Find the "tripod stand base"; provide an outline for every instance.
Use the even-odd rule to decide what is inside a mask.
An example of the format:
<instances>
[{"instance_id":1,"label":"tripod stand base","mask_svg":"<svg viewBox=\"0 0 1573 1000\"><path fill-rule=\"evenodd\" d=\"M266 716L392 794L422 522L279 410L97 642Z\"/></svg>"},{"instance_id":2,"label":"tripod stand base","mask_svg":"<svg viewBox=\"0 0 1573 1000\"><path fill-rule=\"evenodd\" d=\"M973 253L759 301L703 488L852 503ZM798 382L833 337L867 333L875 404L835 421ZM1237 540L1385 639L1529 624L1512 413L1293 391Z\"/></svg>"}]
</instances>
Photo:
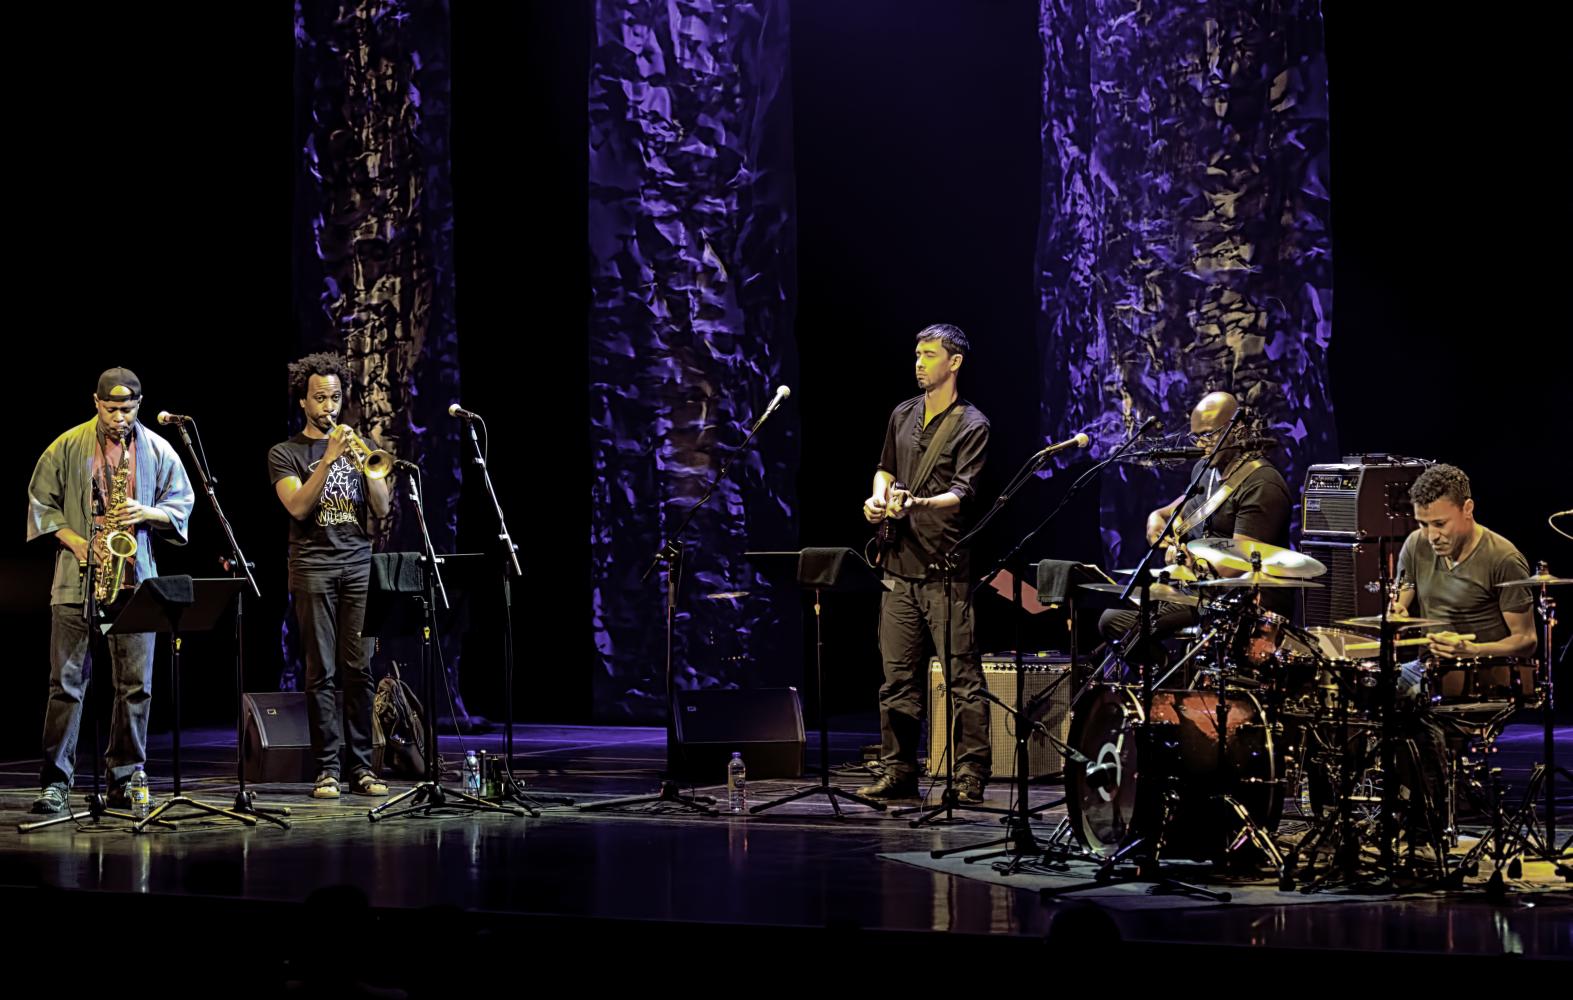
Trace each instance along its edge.
<instances>
[{"instance_id":1,"label":"tripod stand base","mask_svg":"<svg viewBox=\"0 0 1573 1000\"><path fill-rule=\"evenodd\" d=\"M290 829L292 825L281 817L290 815L290 807L264 807L256 803L255 793L249 790L237 791L233 812L254 816L258 819L273 823L283 829Z\"/></svg>"},{"instance_id":2,"label":"tripod stand base","mask_svg":"<svg viewBox=\"0 0 1573 1000\"><path fill-rule=\"evenodd\" d=\"M845 818L839 804L842 799L882 812L886 810L886 803L859 795L829 784L823 784L799 790L775 800L751 807L749 813L757 814L784 804L809 798L818 795L826 796L837 818Z\"/></svg>"},{"instance_id":3,"label":"tripod stand base","mask_svg":"<svg viewBox=\"0 0 1573 1000\"><path fill-rule=\"evenodd\" d=\"M534 814L538 814L538 810L545 805L559 805L570 806L575 804L575 800L568 796L528 792L521 783L511 777L504 780L501 798L524 808Z\"/></svg>"},{"instance_id":4,"label":"tripod stand base","mask_svg":"<svg viewBox=\"0 0 1573 1000\"><path fill-rule=\"evenodd\" d=\"M940 805L932 807L915 806L893 811L892 816L903 816L918 812L924 813L916 819L909 821L909 826L913 828L931 824L946 824L970 822L952 815L956 811L965 811L1004 816L1011 815L1011 810L976 804L962 803L956 793L954 787L949 787L942 793Z\"/></svg>"},{"instance_id":5,"label":"tripod stand base","mask_svg":"<svg viewBox=\"0 0 1573 1000\"><path fill-rule=\"evenodd\" d=\"M433 809L456 809L474 812L496 813L520 817L527 815L524 811L514 807L491 803L461 791L446 789L438 782L426 781L418 784L386 802L368 811L368 819L373 822L419 813L429 815ZM393 811L388 811L407 800L413 800L409 806Z\"/></svg>"},{"instance_id":6,"label":"tripod stand base","mask_svg":"<svg viewBox=\"0 0 1573 1000\"><path fill-rule=\"evenodd\" d=\"M163 801L151 811L147 817L135 823L132 832L141 834L147 826L159 822L163 814L178 806L184 806L194 809L200 814L217 816L236 820L248 826L256 826L257 817L191 798L182 794Z\"/></svg>"},{"instance_id":7,"label":"tripod stand base","mask_svg":"<svg viewBox=\"0 0 1573 1000\"><path fill-rule=\"evenodd\" d=\"M713 807L716 800L708 796L688 796L681 793L676 782L663 779L659 793L651 795L625 797L577 806L582 811L602 811L625 806L658 804L656 803L679 805L701 814L714 817L720 815L719 811Z\"/></svg>"},{"instance_id":8,"label":"tripod stand base","mask_svg":"<svg viewBox=\"0 0 1573 1000\"><path fill-rule=\"evenodd\" d=\"M101 822L106 818L123 820L133 824L138 822L133 814L109 809L101 796L90 794L86 796L88 808L82 812L67 810L62 814L35 821L18 823L17 830L20 835L66 823L90 822L96 827L112 829ZM158 825L171 829L175 828L173 823L159 819Z\"/></svg>"}]
</instances>

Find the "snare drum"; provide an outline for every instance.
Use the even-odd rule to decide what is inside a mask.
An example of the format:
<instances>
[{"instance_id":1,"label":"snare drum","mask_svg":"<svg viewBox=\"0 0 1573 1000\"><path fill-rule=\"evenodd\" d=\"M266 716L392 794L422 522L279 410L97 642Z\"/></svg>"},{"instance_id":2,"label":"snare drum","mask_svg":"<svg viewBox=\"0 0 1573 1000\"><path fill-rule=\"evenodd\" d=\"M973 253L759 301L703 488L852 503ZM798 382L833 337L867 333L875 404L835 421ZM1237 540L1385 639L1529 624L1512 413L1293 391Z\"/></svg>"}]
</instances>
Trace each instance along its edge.
<instances>
[{"instance_id":1,"label":"snare drum","mask_svg":"<svg viewBox=\"0 0 1573 1000\"><path fill-rule=\"evenodd\" d=\"M1431 678L1431 685L1441 704L1504 702L1520 707L1536 708L1540 706L1543 696L1539 682L1538 662L1533 658L1511 657L1493 657L1450 659L1431 657L1426 664Z\"/></svg>"}]
</instances>

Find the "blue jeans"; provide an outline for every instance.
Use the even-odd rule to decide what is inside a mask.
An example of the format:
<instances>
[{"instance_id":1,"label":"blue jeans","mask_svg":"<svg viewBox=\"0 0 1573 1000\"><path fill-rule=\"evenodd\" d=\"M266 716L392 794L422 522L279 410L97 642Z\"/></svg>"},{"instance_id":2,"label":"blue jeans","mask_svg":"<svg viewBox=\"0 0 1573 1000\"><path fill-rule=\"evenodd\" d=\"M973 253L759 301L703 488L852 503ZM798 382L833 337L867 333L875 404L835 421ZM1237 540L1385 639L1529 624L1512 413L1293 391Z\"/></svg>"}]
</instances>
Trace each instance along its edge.
<instances>
[{"instance_id":1,"label":"blue jeans","mask_svg":"<svg viewBox=\"0 0 1573 1000\"><path fill-rule=\"evenodd\" d=\"M43 761L40 774L41 787L56 784L69 788L74 781L76 752L88 684L99 665L91 658L89 628L82 616L82 604L51 606L50 681L42 739ZM113 685L114 702L104 760L107 783L111 789L127 783L138 766L146 764L146 739L150 710L154 633L102 636L97 647L109 653L105 679Z\"/></svg>"}]
</instances>

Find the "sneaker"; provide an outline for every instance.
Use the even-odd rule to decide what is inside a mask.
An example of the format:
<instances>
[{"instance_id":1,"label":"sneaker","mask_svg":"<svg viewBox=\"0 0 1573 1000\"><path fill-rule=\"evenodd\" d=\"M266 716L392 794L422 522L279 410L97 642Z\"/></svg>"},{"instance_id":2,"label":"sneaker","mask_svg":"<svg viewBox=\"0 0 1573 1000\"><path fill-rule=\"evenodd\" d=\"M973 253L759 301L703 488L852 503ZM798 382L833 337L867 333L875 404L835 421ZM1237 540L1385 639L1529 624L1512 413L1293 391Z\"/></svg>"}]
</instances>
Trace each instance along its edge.
<instances>
[{"instance_id":1,"label":"sneaker","mask_svg":"<svg viewBox=\"0 0 1573 1000\"><path fill-rule=\"evenodd\" d=\"M856 794L863 797L878 800L913 799L918 797L918 783L916 775L899 777L888 772L872 784L856 789Z\"/></svg>"},{"instance_id":2,"label":"sneaker","mask_svg":"<svg viewBox=\"0 0 1573 1000\"><path fill-rule=\"evenodd\" d=\"M64 785L52 784L43 788L30 806L30 813L52 815L64 811L68 805L68 792Z\"/></svg>"},{"instance_id":3,"label":"sneaker","mask_svg":"<svg viewBox=\"0 0 1573 1000\"><path fill-rule=\"evenodd\" d=\"M351 787L356 794L371 796L386 796L389 792L388 786L379 780L374 773L367 771L357 775Z\"/></svg>"},{"instance_id":4,"label":"sneaker","mask_svg":"<svg viewBox=\"0 0 1573 1000\"><path fill-rule=\"evenodd\" d=\"M315 781L311 796L318 799L336 799L340 797L340 788L338 776L324 772Z\"/></svg>"},{"instance_id":5,"label":"sneaker","mask_svg":"<svg viewBox=\"0 0 1573 1000\"><path fill-rule=\"evenodd\" d=\"M984 784L979 776L969 773L956 775L954 783L954 788L959 802L973 804L983 803L984 799Z\"/></svg>"}]
</instances>

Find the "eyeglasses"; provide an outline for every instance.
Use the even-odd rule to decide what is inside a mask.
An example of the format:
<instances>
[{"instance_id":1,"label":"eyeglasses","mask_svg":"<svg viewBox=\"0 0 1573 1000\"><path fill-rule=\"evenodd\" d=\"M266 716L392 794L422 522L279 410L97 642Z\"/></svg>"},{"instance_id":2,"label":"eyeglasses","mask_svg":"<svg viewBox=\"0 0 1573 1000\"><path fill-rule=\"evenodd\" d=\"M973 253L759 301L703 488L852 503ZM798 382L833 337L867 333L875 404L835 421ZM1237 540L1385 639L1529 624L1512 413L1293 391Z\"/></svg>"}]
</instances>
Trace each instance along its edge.
<instances>
[{"instance_id":1,"label":"eyeglasses","mask_svg":"<svg viewBox=\"0 0 1573 1000\"><path fill-rule=\"evenodd\" d=\"M1200 445L1204 445L1217 438L1222 432L1220 429L1215 429L1201 432L1190 432L1190 440L1195 444Z\"/></svg>"}]
</instances>

